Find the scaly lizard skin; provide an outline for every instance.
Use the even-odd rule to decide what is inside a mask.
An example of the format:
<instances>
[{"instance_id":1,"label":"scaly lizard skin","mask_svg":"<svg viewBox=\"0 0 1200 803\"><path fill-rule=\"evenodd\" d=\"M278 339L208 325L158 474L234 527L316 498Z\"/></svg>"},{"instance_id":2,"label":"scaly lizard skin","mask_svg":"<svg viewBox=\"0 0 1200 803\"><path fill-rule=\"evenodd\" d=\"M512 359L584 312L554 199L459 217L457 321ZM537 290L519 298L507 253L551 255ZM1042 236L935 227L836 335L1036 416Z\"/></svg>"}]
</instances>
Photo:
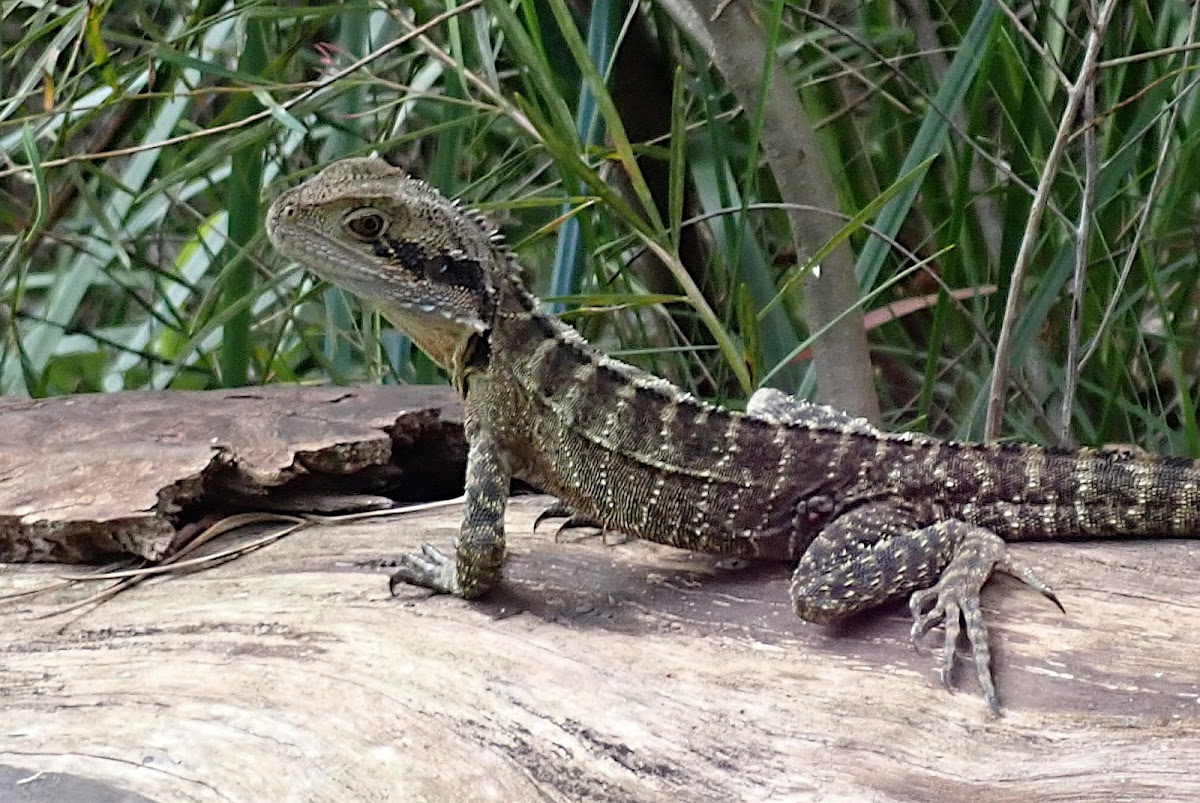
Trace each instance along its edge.
<instances>
[{"instance_id":1,"label":"scaly lizard skin","mask_svg":"<svg viewBox=\"0 0 1200 803\"><path fill-rule=\"evenodd\" d=\"M1058 603L1051 589L1009 553L1005 541L1077 538L1200 536L1200 462L1090 451L1054 451L1023 445L944 442L919 435L882 433L863 420L768 389L754 393L744 414L702 402L661 379L595 351L573 329L540 310L489 222L378 158L357 158L337 162L274 201L266 218L269 237L281 253L377 307L448 373L465 401L469 447L465 512L452 558L429 546L401 560L391 586L407 582L472 599L499 581L504 554L503 520L510 480L514 476L561 498L580 518L644 539L702 552L798 561L789 592L797 615L810 622L830 622L909 593L915 639L940 623L946 628L940 674L948 685L962 620L987 704L998 710L978 592L995 569L1014 575Z\"/></svg>"}]
</instances>

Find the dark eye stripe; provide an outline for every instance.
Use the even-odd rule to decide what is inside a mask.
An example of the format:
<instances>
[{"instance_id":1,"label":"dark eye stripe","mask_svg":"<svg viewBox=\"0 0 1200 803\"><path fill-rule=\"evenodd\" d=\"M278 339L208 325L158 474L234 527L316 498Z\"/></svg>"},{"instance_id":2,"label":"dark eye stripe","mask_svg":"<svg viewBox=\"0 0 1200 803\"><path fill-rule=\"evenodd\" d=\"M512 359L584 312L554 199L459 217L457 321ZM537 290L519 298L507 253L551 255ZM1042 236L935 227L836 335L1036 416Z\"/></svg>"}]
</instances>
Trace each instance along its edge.
<instances>
[{"instance_id":1,"label":"dark eye stripe","mask_svg":"<svg viewBox=\"0 0 1200 803\"><path fill-rule=\"evenodd\" d=\"M437 284L463 288L480 297L486 296L486 287L482 269L477 261L472 259L458 259L442 254L431 254L417 242L395 240L384 236L374 242L375 254L403 267L415 276Z\"/></svg>"}]
</instances>

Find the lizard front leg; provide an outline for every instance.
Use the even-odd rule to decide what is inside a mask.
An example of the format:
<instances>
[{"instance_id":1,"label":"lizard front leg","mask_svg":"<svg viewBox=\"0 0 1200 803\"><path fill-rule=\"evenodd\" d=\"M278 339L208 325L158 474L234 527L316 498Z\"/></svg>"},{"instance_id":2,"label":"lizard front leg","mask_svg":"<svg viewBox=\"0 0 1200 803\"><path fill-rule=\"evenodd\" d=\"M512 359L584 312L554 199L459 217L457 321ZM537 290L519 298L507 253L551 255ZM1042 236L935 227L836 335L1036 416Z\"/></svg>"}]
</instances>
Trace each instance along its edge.
<instances>
[{"instance_id":1,"label":"lizard front leg","mask_svg":"<svg viewBox=\"0 0 1200 803\"><path fill-rule=\"evenodd\" d=\"M503 455L488 427L470 418L467 423L468 450L464 514L453 559L427 543L420 552L402 557L388 585L392 593L400 583L409 583L466 598L478 597L490 589L500 578L505 549L504 536L504 519L511 474Z\"/></svg>"},{"instance_id":2,"label":"lizard front leg","mask_svg":"<svg viewBox=\"0 0 1200 803\"><path fill-rule=\"evenodd\" d=\"M1058 604L1053 592L1028 566L1011 556L1003 539L984 528L955 519L920 527L901 502L876 502L859 507L831 521L808 548L794 573L790 591L795 612L806 621L822 623L834 621L877 605L893 597L914 591L909 603L914 617L912 632L914 640L939 623L945 626L944 649L940 665L941 680L949 687L961 619L965 624L984 698L992 712L998 712L999 705L990 668L989 638L978 600L981 588L996 569L1022 580Z\"/></svg>"}]
</instances>

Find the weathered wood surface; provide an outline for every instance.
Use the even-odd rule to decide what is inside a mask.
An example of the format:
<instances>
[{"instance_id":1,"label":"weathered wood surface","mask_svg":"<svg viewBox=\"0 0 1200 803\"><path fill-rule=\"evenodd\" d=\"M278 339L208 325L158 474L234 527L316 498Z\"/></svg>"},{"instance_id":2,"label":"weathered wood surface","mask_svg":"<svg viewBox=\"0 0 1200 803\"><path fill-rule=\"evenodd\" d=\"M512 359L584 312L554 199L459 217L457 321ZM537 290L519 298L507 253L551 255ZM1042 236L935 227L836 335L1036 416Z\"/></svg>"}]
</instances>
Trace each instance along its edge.
<instances>
[{"instance_id":1,"label":"weathered wood surface","mask_svg":"<svg viewBox=\"0 0 1200 803\"><path fill-rule=\"evenodd\" d=\"M638 541L605 547L600 540L530 533L544 497L514 499L508 518L511 554L507 582L486 600L472 603L407 589L393 599L375 562L432 541L447 546L458 528L455 508L383 522L309 528L239 561L199 574L144 585L76 621L31 619L74 597L63 594L6 604L0 638L0 800L123 800L122 791L159 801L407 801L1200 800L1200 633L1196 627L1200 553L1183 542L1029 545L1016 548L1060 591L1067 616L1009 579L996 582L984 593L1005 717L988 716L968 662L958 674L959 693L944 692L931 669L933 656L909 648L907 612L899 605L834 631L801 623L788 610L786 566L723 567L713 559ZM0 570L0 593L45 584L57 569L25 565ZM110 786L111 794L61 791L90 780ZM14 778L62 772L15 787Z\"/></svg>"},{"instance_id":2,"label":"weathered wood surface","mask_svg":"<svg viewBox=\"0 0 1200 803\"><path fill-rule=\"evenodd\" d=\"M269 386L205 392L145 391L39 399L0 398L0 560L58 560L84 562L120 553L158 560L179 539L180 531L205 516L217 516L244 509L287 509L298 497L306 507L370 502L369 493L411 499L428 498L434 487L460 483L465 446L461 436L461 406L450 388L361 386L352 388Z\"/></svg>"}]
</instances>

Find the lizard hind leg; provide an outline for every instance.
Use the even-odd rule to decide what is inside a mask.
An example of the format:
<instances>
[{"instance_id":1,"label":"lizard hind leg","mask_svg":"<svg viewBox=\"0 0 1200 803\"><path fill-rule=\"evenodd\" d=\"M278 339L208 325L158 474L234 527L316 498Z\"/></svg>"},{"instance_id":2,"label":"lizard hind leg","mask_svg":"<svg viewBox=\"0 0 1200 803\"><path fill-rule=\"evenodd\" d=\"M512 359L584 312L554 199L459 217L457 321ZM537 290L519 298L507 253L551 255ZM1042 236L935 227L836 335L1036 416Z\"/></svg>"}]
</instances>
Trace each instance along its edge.
<instances>
[{"instance_id":1,"label":"lizard hind leg","mask_svg":"<svg viewBox=\"0 0 1200 803\"><path fill-rule=\"evenodd\" d=\"M939 668L943 682L949 685L961 623L965 622L980 683L989 708L998 711L998 701L991 674L987 631L979 604L979 591L995 569L1014 575L1058 603L1052 591L1024 564L1012 557L1002 539L986 529L953 519L921 527L901 502L877 502L860 506L842 515L826 526L805 552L792 579L791 596L795 612L806 621L821 623L833 622L913 591L910 606L914 616L913 637L918 638L939 623L945 626L944 650Z\"/></svg>"},{"instance_id":2,"label":"lizard hind leg","mask_svg":"<svg viewBox=\"0 0 1200 803\"><path fill-rule=\"evenodd\" d=\"M914 537L919 526L900 502L874 502L859 506L837 517L825 526L804 552L792 578L790 593L795 613L807 622L830 623L876 606L890 599L933 582L949 558Z\"/></svg>"}]
</instances>

